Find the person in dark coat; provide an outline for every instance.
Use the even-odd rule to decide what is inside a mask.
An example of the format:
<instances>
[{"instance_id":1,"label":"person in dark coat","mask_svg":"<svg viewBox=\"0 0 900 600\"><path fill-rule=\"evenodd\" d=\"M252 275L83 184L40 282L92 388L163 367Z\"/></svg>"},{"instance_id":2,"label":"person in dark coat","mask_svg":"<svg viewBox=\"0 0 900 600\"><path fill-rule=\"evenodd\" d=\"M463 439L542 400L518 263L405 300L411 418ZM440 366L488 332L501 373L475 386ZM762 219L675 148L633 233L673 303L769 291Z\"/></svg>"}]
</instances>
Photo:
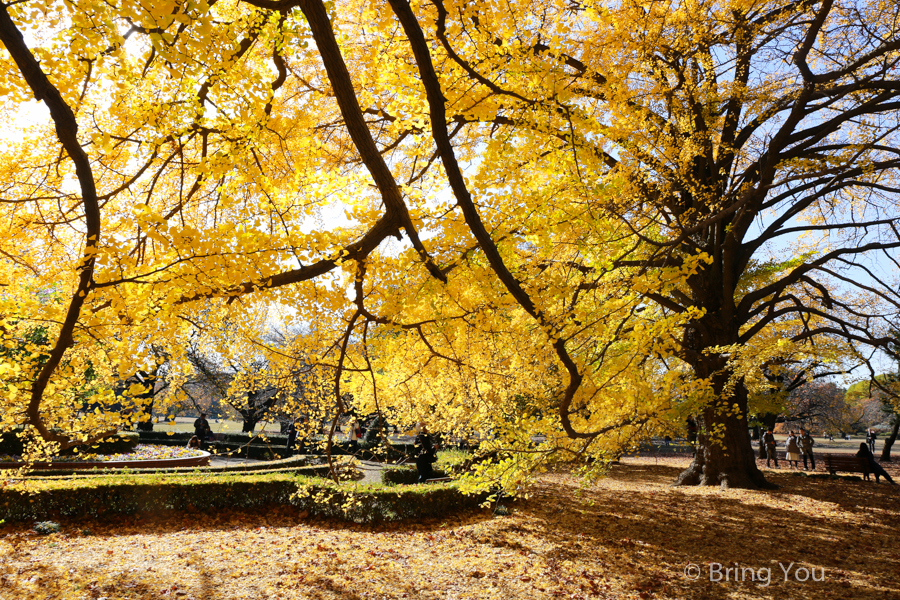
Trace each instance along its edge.
<instances>
[{"instance_id":1,"label":"person in dark coat","mask_svg":"<svg viewBox=\"0 0 900 600\"><path fill-rule=\"evenodd\" d=\"M287 432L286 454L289 457L293 456L294 451L294 447L296 443L297 437L296 419L292 420L288 427Z\"/></svg>"},{"instance_id":2,"label":"person in dark coat","mask_svg":"<svg viewBox=\"0 0 900 600\"><path fill-rule=\"evenodd\" d=\"M806 429L801 429L801 434L799 439L799 443L802 454L804 465L804 470L807 470L807 457L811 465L811 470L815 471L816 467L815 464L815 460L813 452L814 440Z\"/></svg>"},{"instance_id":3,"label":"person in dark coat","mask_svg":"<svg viewBox=\"0 0 900 600\"><path fill-rule=\"evenodd\" d=\"M860 444L860 449L856 454L856 456L867 460L870 472L875 475L876 483L880 483L879 479L882 475L891 485L897 485L881 465L876 462L873 455L869 450L868 444L865 441ZM866 479L869 478L867 474Z\"/></svg>"},{"instance_id":4,"label":"person in dark coat","mask_svg":"<svg viewBox=\"0 0 900 600\"><path fill-rule=\"evenodd\" d=\"M770 467L770 461L774 459L775 467L778 468L778 461L776 451L777 443L772 429L770 427L763 436L763 441L766 447L766 466Z\"/></svg>"},{"instance_id":5,"label":"person in dark coat","mask_svg":"<svg viewBox=\"0 0 900 600\"><path fill-rule=\"evenodd\" d=\"M209 435L211 432L210 426L206 417L206 413L201 413L198 419L194 420L194 426L195 434L201 442L205 442L209 440Z\"/></svg>"},{"instance_id":6,"label":"person in dark coat","mask_svg":"<svg viewBox=\"0 0 900 600\"><path fill-rule=\"evenodd\" d=\"M421 429L416 438L414 444L415 460L418 473L418 483L424 483L434 476L432 465L436 460L436 451L431 438L423 424L420 424Z\"/></svg>"},{"instance_id":7,"label":"person in dark coat","mask_svg":"<svg viewBox=\"0 0 900 600\"><path fill-rule=\"evenodd\" d=\"M874 430L870 429L869 428L867 436L867 440L870 452L874 455L875 450L875 446L877 434Z\"/></svg>"}]
</instances>

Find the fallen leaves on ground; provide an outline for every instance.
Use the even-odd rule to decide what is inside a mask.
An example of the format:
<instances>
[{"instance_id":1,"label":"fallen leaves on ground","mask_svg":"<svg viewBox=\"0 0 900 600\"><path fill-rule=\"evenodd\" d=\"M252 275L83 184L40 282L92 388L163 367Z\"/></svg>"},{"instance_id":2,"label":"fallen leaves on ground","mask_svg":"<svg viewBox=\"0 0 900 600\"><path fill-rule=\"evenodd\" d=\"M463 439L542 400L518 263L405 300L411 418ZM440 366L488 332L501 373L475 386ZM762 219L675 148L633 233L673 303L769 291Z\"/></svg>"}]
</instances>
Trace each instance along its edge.
<instances>
[{"instance_id":1,"label":"fallen leaves on ground","mask_svg":"<svg viewBox=\"0 0 900 600\"><path fill-rule=\"evenodd\" d=\"M582 493L576 479L562 473L542 476L527 499L512 506L510 516L494 516L486 511L422 523L363 526L311 519L287 509L260 514L138 516L111 522L63 522L63 532L41 537L19 524L0 530L0 598L212 599L513 598L793 598L900 598L900 549L895 540L900 527L900 488L850 480L819 480L770 470L767 478L781 486L776 492L668 487L687 460L636 458L612 467L611 476Z\"/></svg>"}]
</instances>

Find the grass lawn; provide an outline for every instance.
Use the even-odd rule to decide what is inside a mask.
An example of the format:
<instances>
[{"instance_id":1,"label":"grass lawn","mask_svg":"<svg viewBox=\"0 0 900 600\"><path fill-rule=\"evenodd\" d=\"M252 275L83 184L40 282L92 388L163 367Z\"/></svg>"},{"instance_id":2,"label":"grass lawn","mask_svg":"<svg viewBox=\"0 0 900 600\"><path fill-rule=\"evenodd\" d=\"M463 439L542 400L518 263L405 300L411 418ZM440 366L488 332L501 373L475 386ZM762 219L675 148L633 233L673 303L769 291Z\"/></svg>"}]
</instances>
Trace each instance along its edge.
<instances>
[{"instance_id":1,"label":"grass lawn","mask_svg":"<svg viewBox=\"0 0 900 600\"><path fill-rule=\"evenodd\" d=\"M306 519L289 511L252 514L190 515L129 518L111 522L62 522L63 532L39 537L20 524L0 528L0 598L30 598L339 599L384 598L436 599L551 598L856 599L900 599L900 545L900 488L849 480L822 480L771 471L766 475L782 488L770 492L668 487L687 460L631 458L612 468L611 476L580 495L576 480L565 474L542 475L533 488L531 498L514 505L509 516L492 516L487 510L428 522L370 526ZM724 567L741 569L726 581Z\"/></svg>"},{"instance_id":2,"label":"grass lawn","mask_svg":"<svg viewBox=\"0 0 900 600\"><path fill-rule=\"evenodd\" d=\"M161 421L154 424L154 431L194 432L193 424L196 418L184 417L176 417L174 422L170 421ZM242 429L242 422L223 419L216 420L212 419L208 419L213 433L240 433ZM260 422L253 432L260 433L264 431L271 434L278 434L280 431L280 424L272 422L266 423Z\"/></svg>"}]
</instances>

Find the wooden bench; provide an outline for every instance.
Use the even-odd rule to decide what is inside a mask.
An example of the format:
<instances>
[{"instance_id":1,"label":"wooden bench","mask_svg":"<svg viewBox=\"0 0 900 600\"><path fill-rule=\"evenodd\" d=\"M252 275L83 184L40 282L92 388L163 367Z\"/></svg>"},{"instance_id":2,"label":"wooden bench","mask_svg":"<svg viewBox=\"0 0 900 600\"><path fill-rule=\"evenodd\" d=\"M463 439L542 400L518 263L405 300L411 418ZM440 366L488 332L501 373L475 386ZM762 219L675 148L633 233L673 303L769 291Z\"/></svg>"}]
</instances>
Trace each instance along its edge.
<instances>
[{"instance_id":1,"label":"wooden bench","mask_svg":"<svg viewBox=\"0 0 900 600\"><path fill-rule=\"evenodd\" d=\"M437 477L435 478L431 478L426 480L425 483L437 483L453 481L455 479L451 477Z\"/></svg>"},{"instance_id":2,"label":"wooden bench","mask_svg":"<svg viewBox=\"0 0 900 600\"><path fill-rule=\"evenodd\" d=\"M223 441L226 434L222 433L210 433L205 441L201 443L202 447L207 450L213 450L218 449L218 443Z\"/></svg>"},{"instance_id":3,"label":"wooden bench","mask_svg":"<svg viewBox=\"0 0 900 600\"><path fill-rule=\"evenodd\" d=\"M864 474L865 479L869 477L870 471L868 463L866 459L850 454L824 454L820 456L824 460L825 468L832 476L838 471L860 473Z\"/></svg>"}]
</instances>

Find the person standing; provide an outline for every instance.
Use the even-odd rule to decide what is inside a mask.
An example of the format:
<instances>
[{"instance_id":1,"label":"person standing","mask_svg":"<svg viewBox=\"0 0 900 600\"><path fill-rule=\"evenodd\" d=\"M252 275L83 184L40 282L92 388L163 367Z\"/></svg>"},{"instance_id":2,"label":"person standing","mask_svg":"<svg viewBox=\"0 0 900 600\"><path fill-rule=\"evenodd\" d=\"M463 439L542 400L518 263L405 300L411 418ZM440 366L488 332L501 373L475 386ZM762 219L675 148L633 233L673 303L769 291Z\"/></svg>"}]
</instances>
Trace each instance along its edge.
<instances>
[{"instance_id":1,"label":"person standing","mask_svg":"<svg viewBox=\"0 0 900 600\"><path fill-rule=\"evenodd\" d=\"M206 413L201 413L198 419L195 420L193 425L195 431L195 435L201 442L205 442L209 440L211 431L209 423L206 417Z\"/></svg>"},{"instance_id":2,"label":"person standing","mask_svg":"<svg viewBox=\"0 0 900 600\"><path fill-rule=\"evenodd\" d=\"M776 451L777 443L772 428L769 428L763 437L763 441L766 447L766 466L770 467L770 460L774 460L775 466L778 469L778 463Z\"/></svg>"},{"instance_id":3,"label":"person standing","mask_svg":"<svg viewBox=\"0 0 900 600\"><path fill-rule=\"evenodd\" d=\"M361 430L358 421L355 416L350 419L348 426L348 441L351 452L355 454L359 449L358 441L361 436Z\"/></svg>"},{"instance_id":4,"label":"person standing","mask_svg":"<svg viewBox=\"0 0 900 600\"><path fill-rule=\"evenodd\" d=\"M812 470L815 471L816 467L815 464L815 460L813 452L813 446L816 444L814 440L806 429L801 429L801 434L799 439L799 443L804 463L804 470L807 470L807 457L809 461Z\"/></svg>"},{"instance_id":5,"label":"person standing","mask_svg":"<svg viewBox=\"0 0 900 600\"><path fill-rule=\"evenodd\" d=\"M424 424L420 424L420 432L417 434L414 445L415 460L418 474L418 483L424 483L435 475L431 466L436 460L436 450Z\"/></svg>"},{"instance_id":6,"label":"person standing","mask_svg":"<svg viewBox=\"0 0 900 600\"><path fill-rule=\"evenodd\" d=\"M293 456L294 448L296 442L297 436L296 419L293 419L290 423L287 430L287 434L286 451L287 457Z\"/></svg>"},{"instance_id":7,"label":"person standing","mask_svg":"<svg viewBox=\"0 0 900 600\"><path fill-rule=\"evenodd\" d=\"M869 447L870 453L874 455L875 451L875 446L877 434L873 429L869 429L869 434L867 438L868 443Z\"/></svg>"},{"instance_id":8,"label":"person standing","mask_svg":"<svg viewBox=\"0 0 900 600\"><path fill-rule=\"evenodd\" d=\"M789 465L792 470L795 468L799 469L800 449L797 438L794 431L791 430L786 441L787 458Z\"/></svg>"}]
</instances>

